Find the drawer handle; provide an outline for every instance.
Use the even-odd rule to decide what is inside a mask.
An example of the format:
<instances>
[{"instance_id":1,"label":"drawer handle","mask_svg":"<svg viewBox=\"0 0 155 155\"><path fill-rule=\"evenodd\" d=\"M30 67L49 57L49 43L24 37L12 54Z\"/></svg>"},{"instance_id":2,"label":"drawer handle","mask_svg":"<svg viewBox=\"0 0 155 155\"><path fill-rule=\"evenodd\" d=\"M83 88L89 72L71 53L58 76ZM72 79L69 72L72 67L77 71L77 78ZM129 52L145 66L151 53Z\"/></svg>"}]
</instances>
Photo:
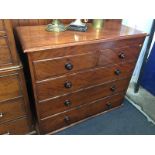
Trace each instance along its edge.
<instances>
[{"instance_id":1,"label":"drawer handle","mask_svg":"<svg viewBox=\"0 0 155 155\"><path fill-rule=\"evenodd\" d=\"M125 58L125 54L123 52L118 55L120 59L124 59Z\"/></svg>"},{"instance_id":2,"label":"drawer handle","mask_svg":"<svg viewBox=\"0 0 155 155\"><path fill-rule=\"evenodd\" d=\"M64 120L67 124L68 122L69 124L70 118L69 116L65 116Z\"/></svg>"},{"instance_id":3,"label":"drawer handle","mask_svg":"<svg viewBox=\"0 0 155 155\"><path fill-rule=\"evenodd\" d=\"M67 88L71 88L72 87L72 83L68 81L66 83L65 81L64 87Z\"/></svg>"},{"instance_id":4,"label":"drawer handle","mask_svg":"<svg viewBox=\"0 0 155 155\"><path fill-rule=\"evenodd\" d=\"M116 90L116 86L114 85L109 89L113 92Z\"/></svg>"},{"instance_id":5,"label":"drawer handle","mask_svg":"<svg viewBox=\"0 0 155 155\"><path fill-rule=\"evenodd\" d=\"M68 107L69 106L71 105L71 101L70 100L66 100L64 103L64 105Z\"/></svg>"},{"instance_id":6,"label":"drawer handle","mask_svg":"<svg viewBox=\"0 0 155 155\"><path fill-rule=\"evenodd\" d=\"M116 69L115 72L116 75L120 75L121 73L122 72L118 69Z\"/></svg>"},{"instance_id":7,"label":"drawer handle","mask_svg":"<svg viewBox=\"0 0 155 155\"><path fill-rule=\"evenodd\" d=\"M66 69L68 70L72 70L73 69L73 65L71 63L67 63L65 66Z\"/></svg>"},{"instance_id":8,"label":"drawer handle","mask_svg":"<svg viewBox=\"0 0 155 155\"><path fill-rule=\"evenodd\" d=\"M0 113L0 117L1 119L4 115L1 111Z\"/></svg>"},{"instance_id":9,"label":"drawer handle","mask_svg":"<svg viewBox=\"0 0 155 155\"><path fill-rule=\"evenodd\" d=\"M107 108L107 110L111 109L112 108L112 104L110 102L106 104Z\"/></svg>"}]
</instances>

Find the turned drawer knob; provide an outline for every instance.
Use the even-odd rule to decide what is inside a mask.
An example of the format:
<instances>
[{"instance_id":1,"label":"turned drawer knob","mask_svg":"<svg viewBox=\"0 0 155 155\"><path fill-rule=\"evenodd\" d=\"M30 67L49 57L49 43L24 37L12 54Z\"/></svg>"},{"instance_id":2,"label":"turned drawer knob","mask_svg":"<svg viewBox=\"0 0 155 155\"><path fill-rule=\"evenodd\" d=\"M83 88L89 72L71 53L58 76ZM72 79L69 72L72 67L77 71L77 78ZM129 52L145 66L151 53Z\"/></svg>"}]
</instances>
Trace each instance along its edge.
<instances>
[{"instance_id":1,"label":"turned drawer knob","mask_svg":"<svg viewBox=\"0 0 155 155\"><path fill-rule=\"evenodd\" d=\"M122 72L118 69L116 69L115 72L116 75L120 75L121 73Z\"/></svg>"},{"instance_id":2,"label":"turned drawer knob","mask_svg":"<svg viewBox=\"0 0 155 155\"><path fill-rule=\"evenodd\" d=\"M73 69L73 65L71 63L67 63L65 66L66 69L68 70L72 70Z\"/></svg>"},{"instance_id":3,"label":"turned drawer knob","mask_svg":"<svg viewBox=\"0 0 155 155\"><path fill-rule=\"evenodd\" d=\"M116 90L116 86L114 85L109 89L113 92Z\"/></svg>"},{"instance_id":4,"label":"turned drawer knob","mask_svg":"<svg viewBox=\"0 0 155 155\"><path fill-rule=\"evenodd\" d=\"M71 88L72 87L72 83L68 81L66 83L65 81L64 87L67 88Z\"/></svg>"},{"instance_id":5,"label":"turned drawer knob","mask_svg":"<svg viewBox=\"0 0 155 155\"><path fill-rule=\"evenodd\" d=\"M65 106L70 106L71 105L71 101L70 100L66 100L64 103Z\"/></svg>"},{"instance_id":6,"label":"turned drawer knob","mask_svg":"<svg viewBox=\"0 0 155 155\"><path fill-rule=\"evenodd\" d=\"M64 121L67 123L69 123L70 119L69 116L65 116Z\"/></svg>"},{"instance_id":7,"label":"turned drawer knob","mask_svg":"<svg viewBox=\"0 0 155 155\"><path fill-rule=\"evenodd\" d=\"M112 104L111 103L107 103L106 105L108 110L112 108Z\"/></svg>"},{"instance_id":8,"label":"turned drawer knob","mask_svg":"<svg viewBox=\"0 0 155 155\"><path fill-rule=\"evenodd\" d=\"M125 57L125 54L123 52L119 54L119 58L122 59L126 58Z\"/></svg>"},{"instance_id":9,"label":"turned drawer knob","mask_svg":"<svg viewBox=\"0 0 155 155\"><path fill-rule=\"evenodd\" d=\"M4 115L1 111L0 113L0 117L1 119Z\"/></svg>"}]
</instances>

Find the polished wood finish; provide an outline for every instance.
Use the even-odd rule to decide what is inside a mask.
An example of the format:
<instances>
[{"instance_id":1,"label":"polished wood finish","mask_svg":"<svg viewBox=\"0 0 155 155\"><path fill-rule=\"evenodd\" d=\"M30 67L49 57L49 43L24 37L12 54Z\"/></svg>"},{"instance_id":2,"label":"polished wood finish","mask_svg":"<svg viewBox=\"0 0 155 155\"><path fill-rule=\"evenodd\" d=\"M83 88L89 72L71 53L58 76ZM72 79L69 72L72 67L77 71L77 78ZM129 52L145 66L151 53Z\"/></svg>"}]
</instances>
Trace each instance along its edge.
<instances>
[{"instance_id":1,"label":"polished wood finish","mask_svg":"<svg viewBox=\"0 0 155 155\"><path fill-rule=\"evenodd\" d=\"M25 118L21 118L14 121L8 122L1 124L0 125L0 135L19 135L28 134L32 129L31 130L31 125L29 123L28 118L24 117Z\"/></svg>"},{"instance_id":2,"label":"polished wood finish","mask_svg":"<svg viewBox=\"0 0 155 155\"><path fill-rule=\"evenodd\" d=\"M23 51L26 53L31 52L48 49L52 49L65 47L79 45L91 44L114 40L124 39L128 39L133 37L133 34L135 38L138 37L144 37L146 34L134 29L130 28L126 26L122 26L114 31L110 31L112 29L104 28L100 31L98 31L92 28L91 24L89 24L87 32L80 32L68 31L60 33L48 32L45 30L46 26L26 26L17 28L18 33L22 44Z\"/></svg>"},{"instance_id":3,"label":"polished wood finish","mask_svg":"<svg viewBox=\"0 0 155 155\"><path fill-rule=\"evenodd\" d=\"M43 119L54 114L63 112L64 111L69 110L74 107L84 104L90 103L92 101L108 96L112 95L116 93L122 92L126 90L129 82L129 78L127 79L126 79L115 81L109 83L103 84L98 85L73 92L71 94L61 95L63 96L58 96L54 98L40 102L38 104L38 108L40 119ZM66 101L68 101L71 103L66 104Z\"/></svg>"},{"instance_id":4,"label":"polished wood finish","mask_svg":"<svg viewBox=\"0 0 155 155\"><path fill-rule=\"evenodd\" d=\"M20 63L17 52L16 53L16 48L14 38L11 24L10 20L1 20L1 24L2 23L4 28L3 31L0 31L0 69L6 67L13 67L11 66L19 65Z\"/></svg>"},{"instance_id":5,"label":"polished wood finish","mask_svg":"<svg viewBox=\"0 0 155 155\"><path fill-rule=\"evenodd\" d=\"M33 93L35 100L35 105L37 116L37 124L39 129L39 133L46 134L63 127L109 109L121 105L131 77L140 51L142 47L146 34L134 29L124 26L119 26L115 27L111 26L106 26L100 31L94 30L89 23L88 32L79 32L69 31L57 33L45 31L45 26L26 26L17 28L17 35L24 53L27 55L29 65L30 73L32 80Z\"/></svg>"},{"instance_id":6,"label":"polished wood finish","mask_svg":"<svg viewBox=\"0 0 155 155\"><path fill-rule=\"evenodd\" d=\"M10 132L10 134L25 134L31 132L33 129L32 121L29 102L23 72L22 66L20 61L18 55L16 48L13 32L11 22L10 20L4 20L0 19L0 134L4 134Z\"/></svg>"},{"instance_id":7,"label":"polished wood finish","mask_svg":"<svg viewBox=\"0 0 155 155\"><path fill-rule=\"evenodd\" d=\"M88 104L86 104L71 110L58 115L53 115L55 116L47 118L44 120L42 120L40 124L41 132L43 134L53 131L68 125L75 122L79 121L83 119L91 116L102 112L121 105L122 102L124 97L124 94L118 94L120 95L116 95L109 97L97 100ZM110 107L108 106L111 105Z\"/></svg>"},{"instance_id":8,"label":"polished wood finish","mask_svg":"<svg viewBox=\"0 0 155 155\"><path fill-rule=\"evenodd\" d=\"M74 73L67 76L64 75L64 76L40 82L36 84L36 89L38 96L38 101L39 101L54 97L55 96L62 95L67 93L71 93L72 91L76 91L76 90L85 88L102 83L103 83L118 79L130 77L135 65L135 62L131 63L129 63L121 65L115 65L111 67L96 68L96 69L84 71L85 72L75 73L77 74ZM63 85L68 82L71 82L72 85L71 88L67 88ZM116 75L115 72L118 68L121 72L120 75Z\"/></svg>"},{"instance_id":9,"label":"polished wood finish","mask_svg":"<svg viewBox=\"0 0 155 155\"><path fill-rule=\"evenodd\" d=\"M14 119L22 117L26 115L26 109L24 103L23 97L19 97L17 98L3 102L0 103L0 123L2 122L11 121L9 120L14 120Z\"/></svg>"}]
</instances>

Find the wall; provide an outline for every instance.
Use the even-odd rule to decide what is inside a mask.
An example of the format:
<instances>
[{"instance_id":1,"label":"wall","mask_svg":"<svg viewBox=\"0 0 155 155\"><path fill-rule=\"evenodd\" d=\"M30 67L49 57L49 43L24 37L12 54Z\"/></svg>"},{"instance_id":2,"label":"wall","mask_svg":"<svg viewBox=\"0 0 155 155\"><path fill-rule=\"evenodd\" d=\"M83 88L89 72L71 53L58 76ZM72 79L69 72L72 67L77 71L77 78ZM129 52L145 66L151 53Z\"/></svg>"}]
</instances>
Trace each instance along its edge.
<instances>
[{"instance_id":1,"label":"wall","mask_svg":"<svg viewBox=\"0 0 155 155\"><path fill-rule=\"evenodd\" d=\"M122 23L122 24L138 29L145 32L149 34L150 32L153 20L154 19L124 19ZM144 44L142 49L138 60L133 74L132 79L133 82L136 82L138 78L139 74L143 59L146 49L146 47L148 40L148 36L145 40Z\"/></svg>"}]
</instances>

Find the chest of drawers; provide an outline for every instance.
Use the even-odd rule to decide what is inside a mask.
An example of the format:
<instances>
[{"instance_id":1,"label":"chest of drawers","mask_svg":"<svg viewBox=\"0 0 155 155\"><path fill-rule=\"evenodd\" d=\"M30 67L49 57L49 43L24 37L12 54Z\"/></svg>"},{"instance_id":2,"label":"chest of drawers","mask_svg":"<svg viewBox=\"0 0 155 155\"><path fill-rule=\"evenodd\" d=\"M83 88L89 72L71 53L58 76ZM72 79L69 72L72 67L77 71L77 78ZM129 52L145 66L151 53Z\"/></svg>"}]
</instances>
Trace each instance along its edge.
<instances>
[{"instance_id":1,"label":"chest of drawers","mask_svg":"<svg viewBox=\"0 0 155 155\"><path fill-rule=\"evenodd\" d=\"M62 128L86 118L108 110L121 105L136 63L140 51L145 38L146 34L125 26L121 26L120 28L112 29L107 27L100 31L94 30L90 24L87 32L77 32L69 31L58 33L50 33L45 31L45 26L32 26L18 27L17 32L23 52L28 56L28 60L32 81L33 91L37 116L37 122L40 134L46 134Z\"/></svg>"},{"instance_id":2,"label":"chest of drawers","mask_svg":"<svg viewBox=\"0 0 155 155\"><path fill-rule=\"evenodd\" d=\"M0 19L0 135L3 134L27 134L33 130L33 127L31 118L31 114L29 106L29 102L23 73L23 69L19 59L15 44L12 28L10 20L4 20Z\"/></svg>"}]
</instances>

